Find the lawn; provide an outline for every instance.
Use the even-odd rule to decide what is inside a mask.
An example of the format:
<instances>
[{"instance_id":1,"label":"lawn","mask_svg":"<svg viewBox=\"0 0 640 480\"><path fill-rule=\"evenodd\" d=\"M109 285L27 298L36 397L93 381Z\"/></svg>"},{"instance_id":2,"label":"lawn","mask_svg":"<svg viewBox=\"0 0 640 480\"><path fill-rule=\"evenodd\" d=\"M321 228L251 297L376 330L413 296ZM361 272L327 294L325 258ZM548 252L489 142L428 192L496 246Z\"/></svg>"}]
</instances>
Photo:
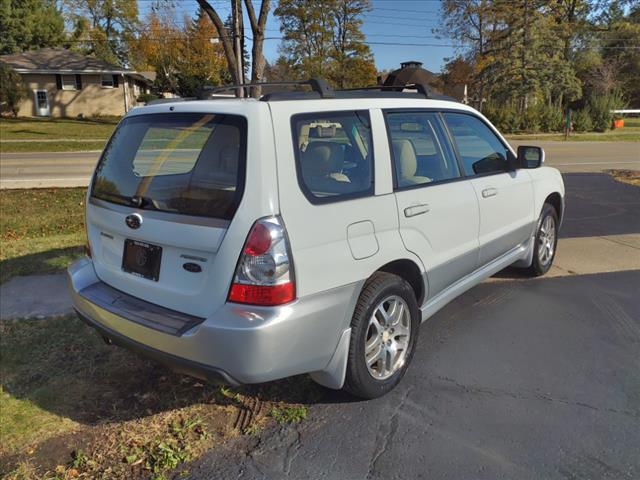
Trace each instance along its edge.
<instances>
[{"instance_id":1,"label":"lawn","mask_svg":"<svg viewBox=\"0 0 640 480\"><path fill-rule=\"evenodd\" d=\"M233 436L258 434L270 424L301 422L307 417L307 403L318 401L325 393L305 376L259 386L234 389L209 385L196 379L178 374L121 348L106 345L92 330L73 315L42 320L24 319L0 322L0 477L10 479L67 478L170 478L176 471L188 469L188 462Z\"/></svg>"},{"instance_id":2,"label":"lawn","mask_svg":"<svg viewBox=\"0 0 640 480\"><path fill-rule=\"evenodd\" d=\"M604 132L572 133L568 140L571 141L633 141L640 142L640 118L624 118L625 124L624 128L613 130L608 130ZM565 140L564 134L551 133L529 134L513 134L505 135L507 139L514 140Z\"/></svg>"},{"instance_id":3,"label":"lawn","mask_svg":"<svg viewBox=\"0 0 640 480\"><path fill-rule=\"evenodd\" d=\"M59 118L22 118L18 119L6 118L0 119L0 149L4 152L76 151L89 150L100 150L118 123L120 117L106 117L102 118L81 119Z\"/></svg>"},{"instance_id":4,"label":"lawn","mask_svg":"<svg viewBox=\"0 0 640 480\"><path fill-rule=\"evenodd\" d=\"M51 273L64 270L69 263L83 254L83 246L85 242L84 215L85 188L63 188L57 189L5 190L0 190L0 284L15 275L25 275L37 273Z\"/></svg>"}]
</instances>

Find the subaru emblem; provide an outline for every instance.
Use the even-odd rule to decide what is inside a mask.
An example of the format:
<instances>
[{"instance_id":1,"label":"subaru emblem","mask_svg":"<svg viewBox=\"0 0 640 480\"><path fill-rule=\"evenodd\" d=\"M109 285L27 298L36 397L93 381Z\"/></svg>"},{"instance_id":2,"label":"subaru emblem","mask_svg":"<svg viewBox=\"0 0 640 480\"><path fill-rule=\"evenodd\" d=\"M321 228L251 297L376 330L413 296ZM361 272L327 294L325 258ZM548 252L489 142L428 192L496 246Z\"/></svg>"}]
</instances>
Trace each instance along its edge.
<instances>
[{"instance_id":1,"label":"subaru emblem","mask_svg":"<svg viewBox=\"0 0 640 480\"><path fill-rule=\"evenodd\" d=\"M125 221L126 225L132 229L138 229L141 225L143 220L141 216L137 213L136 213L128 215L125 219Z\"/></svg>"}]
</instances>

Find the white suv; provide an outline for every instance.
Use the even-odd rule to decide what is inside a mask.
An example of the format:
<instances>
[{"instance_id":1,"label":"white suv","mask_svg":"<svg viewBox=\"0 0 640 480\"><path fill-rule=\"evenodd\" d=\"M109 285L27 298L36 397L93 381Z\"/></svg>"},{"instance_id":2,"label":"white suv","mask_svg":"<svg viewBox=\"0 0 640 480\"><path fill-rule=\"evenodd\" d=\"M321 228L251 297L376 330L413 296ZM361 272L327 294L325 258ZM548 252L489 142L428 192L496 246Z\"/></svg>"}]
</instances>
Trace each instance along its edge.
<instances>
[{"instance_id":1,"label":"white suv","mask_svg":"<svg viewBox=\"0 0 640 480\"><path fill-rule=\"evenodd\" d=\"M533 275L545 274L553 261L564 204L564 187L559 171L542 165L545 154L537 147L519 147L517 156L488 120L469 106L439 98L420 85L415 92L375 90L333 91L317 80L311 92L270 93L258 100L229 98L161 103L131 110L119 125L102 154L88 192L86 215L88 256L69 267L69 283L77 313L110 341L142 352L191 375L232 384L258 383L305 373L321 384L369 399L390 391L402 378L414 353L420 324L461 293L510 264L526 268Z\"/></svg>"}]
</instances>

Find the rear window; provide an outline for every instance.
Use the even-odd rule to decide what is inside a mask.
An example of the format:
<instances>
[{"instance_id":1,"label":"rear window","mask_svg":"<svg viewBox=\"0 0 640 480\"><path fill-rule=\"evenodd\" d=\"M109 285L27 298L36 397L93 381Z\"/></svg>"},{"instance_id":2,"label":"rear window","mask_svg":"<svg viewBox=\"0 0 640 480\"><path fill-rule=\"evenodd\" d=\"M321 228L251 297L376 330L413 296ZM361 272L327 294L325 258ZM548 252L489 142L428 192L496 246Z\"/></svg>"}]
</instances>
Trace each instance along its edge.
<instances>
[{"instance_id":1,"label":"rear window","mask_svg":"<svg viewBox=\"0 0 640 480\"><path fill-rule=\"evenodd\" d=\"M240 116L205 113L167 113L133 116L123 120L110 140L97 167L92 190L93 197L115 203L148 209L181 214L231 219L241 198L244 183L246 148L246 120Z\"/></svg>"}]
</instances>

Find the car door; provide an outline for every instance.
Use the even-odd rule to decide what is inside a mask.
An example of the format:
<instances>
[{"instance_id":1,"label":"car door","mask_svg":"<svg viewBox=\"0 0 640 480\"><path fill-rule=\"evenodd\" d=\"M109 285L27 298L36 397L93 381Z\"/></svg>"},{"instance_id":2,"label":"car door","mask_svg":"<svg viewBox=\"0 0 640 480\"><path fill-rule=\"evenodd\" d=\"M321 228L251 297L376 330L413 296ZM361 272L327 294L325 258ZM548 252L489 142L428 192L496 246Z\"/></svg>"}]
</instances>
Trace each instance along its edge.
<instances>
[{"instance_id":1,"label":"car door","mask_svg":"<svg viewBox=\"0 0 640 480\"><path fill-rule=\"evenodd\" d=\"M509 149L483 119L471 113L457 112L447 112L443 114L465 173L471 180L480 208L480 217L479 240L480 245L479 266L485 265L529 239L532 233L534 219L533 208L533 190L530 176L527 171L522 169L510 170L508 157L512 154Z\"/></svg>"},{"instance_id":2,"label":"car door","mask_svg":"<svg viewBox=\"0 0 640 480\"><path fill-rule=\"evenodd\" d=\"M386 111L385 115L394 170L394 190L398 209L400 234L406 248L421 258L427 272L428 288L428 298L432 298L463 277L476 269L478 264L478 248L479 207L473 188L464 178L454 152L448 141L440 116L437 112L411 110L407 111Z\"/></svg>"}]
</instances>

